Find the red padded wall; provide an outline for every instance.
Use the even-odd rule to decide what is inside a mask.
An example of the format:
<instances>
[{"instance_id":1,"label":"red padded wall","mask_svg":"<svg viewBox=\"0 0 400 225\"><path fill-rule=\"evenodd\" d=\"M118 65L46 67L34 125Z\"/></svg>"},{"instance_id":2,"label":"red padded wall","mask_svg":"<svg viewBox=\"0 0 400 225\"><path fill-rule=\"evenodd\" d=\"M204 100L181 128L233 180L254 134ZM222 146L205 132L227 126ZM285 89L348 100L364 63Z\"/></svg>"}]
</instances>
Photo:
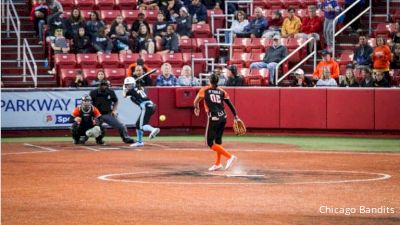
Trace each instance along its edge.
<instances>
[{"instance_id":1,"label":"red padded wall","mask_svg":"<svg viewBox=\"0 0 400 225\"><path fill-rule=\"evenodd\" d=\"M227 118L227 122L226 127L232 127L233 125L233 119L234 117L229 108L225 103L225 111L226 111L228 116ZM236 105L236 101L235 88L225 88L224 86L224 89L228 94L232 103L235 105Z\"/></svg>"},{"instance_id":2,"label":"red padded wall","mask_svg":"<svg viewBox=\"0 0 400 225\"><path fill-rule=\"evenodd\" d=\"M327 89L327 129L367 129L374 130L374 89Z\"/></svg>"},{"instance_id":3,"label":"red padded wall","mask_svg":"<svg viewBox=\"0 0 400 225\"><path fill-rule=\"evenodd\" d=\"M397 89L375 89L375 130L400 130L400 91Z\"/></svg>"},{"instance_id":4,"label":"red padded wall","mask_svg":"<svg viewBox=\"0 0 400 225\"><path fill-rule=\"evenodd\" d=\"M159 107L158 114L161 115L165 115L167 119L163 122L159 122L159 127L189 127L191 124L191 116L192 110L185 108L177 108L175 103L176 99L175 88L173 87L159 87L158 90L158 99L159 99L158 103Z\"/></svg>"},{"instance_id":5,"label":"red padded wall","mask_svg":"<svg viewBox=\"0 0 400 225\"><path fill-rule=\"evenodd\" d=\"M238 113L240 117L245 123L248 128L279 128L279 95L280 97L279 89L271 88L272 89L258 88L237 88L235 91L235 105L237 109Z\"/></svg>"},{"instance_id":6,"label":"red padded wall","mask_svg":"<svg viewBox=\"0 0 400 225\"><path fill-rule=\"evenodd\" d=\"M326 89L314 88L281 88L280 93L280 128L293 128L326 129L326 120L327 116L326 107Z\"/></svg>"}]
</instances>

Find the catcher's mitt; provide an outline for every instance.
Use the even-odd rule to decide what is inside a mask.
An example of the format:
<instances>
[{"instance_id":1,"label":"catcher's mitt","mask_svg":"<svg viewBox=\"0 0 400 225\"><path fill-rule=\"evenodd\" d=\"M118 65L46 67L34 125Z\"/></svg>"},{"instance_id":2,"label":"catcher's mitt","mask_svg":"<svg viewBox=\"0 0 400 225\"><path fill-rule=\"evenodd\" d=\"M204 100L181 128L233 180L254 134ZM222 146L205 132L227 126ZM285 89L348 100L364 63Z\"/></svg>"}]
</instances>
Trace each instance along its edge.
<instances>
[{"instance_id":1,"label":"catcher's mitt","mask_svg":"<svg viewBox=\"0 0 400 225\"><path fill-rule=\"evenodd\" d=\"M243 121L239 119L234 119L233 129L235 134L238 136L244 135L246 132L246 127Z\"/></svg>"},{"instance_id":2,"label":"catcher's mitt","mask_svg":"<svg viewBox=\"0 0 400 225\"><path fill-rule=\"evenodd\" d=\"M99 137L101 134L101 130L99 126L94 126L94 127L86 131L86 136L90 137L95 138Z\"/></svg>"}]
</instances>

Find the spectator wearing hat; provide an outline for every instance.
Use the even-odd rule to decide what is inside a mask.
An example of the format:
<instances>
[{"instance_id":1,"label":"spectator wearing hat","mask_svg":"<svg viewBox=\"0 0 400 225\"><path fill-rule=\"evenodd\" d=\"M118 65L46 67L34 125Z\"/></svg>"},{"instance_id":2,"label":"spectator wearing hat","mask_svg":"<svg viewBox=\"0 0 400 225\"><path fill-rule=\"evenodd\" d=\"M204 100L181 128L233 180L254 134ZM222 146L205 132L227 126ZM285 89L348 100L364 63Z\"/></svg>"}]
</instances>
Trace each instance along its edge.
<instances>
[{"instance_id":1,"label":"spectator wearing hat","mask_svg":"<svg viewBox=\"0 0 400 225\"><path fill-rule=\"evenodd\" d=\"M357 80L354 74L353 66L352 64L348 64L346 68L345 79L344 79L341 81L339 86L342 87L359 87L360 85Z\"/></svg>"},{"instance_id":2,"label":"spectator wearing hat","mask_svg":"<svg viewBox=\"0 0 400 225\"><path fill-rule=\"evenodd\" d=\"M88 86L88 82L83 78L83 75L82 70L77 70L75 80L71 82L72 83L68 86L78 88L82 87L86 87Z\"/></svg>"},{"instance_id":3,"label":"spectator wearing hat","mask_svg":"<svg viewBox=\"0 0 400 225\"><path fill-rule=\"evenodd\" d=\"M323 24L322 19L318 16L316 14L316 7L312 5L311 4L308 8L308 17L304 17L302 22L301 29L301 33L297 33L294 38L301 38L308 39L312 37L317 41L319 41L320 37L319 33L321 33L323 28ZM309 50L311 53L313 46L312 41L309 45Z\"/></svg>"},{"instance_id":4,"label":"spectator wearing hat","mask_svg":"<svg viewBox=\"0 0 400 225\"><path fill-rule=\"evenodd\" d=\"M390 86L391 82L391 78L389 73L390 67L390 63L392 59L392 55L390 49L386 44L384 38L380 36L376 38L376 42L377 46L374 48L372 56L373 66L373 71L376 72L383 72L385 78L389 83Z\"/></svg>"},{"instance_id":5,"label":"spectator wearing hat","mask_svg":"<svg viewBox=\"0 0 400 225\"><path fill-rule=\"evenodd\" d=\"M177 79L172 73L172 68L170 64L168 63L164 63L161 68L162 72L162 74L157 77L156 86L176 86L177 84Z\"/></svg>"},{"instance_id":6,"label":"spectator wearing hat","mask_svg":"<svg viewBox=\"0 0 400 225\"><path fill-rule=\"evenodd\" d=\"M268 25L268 20L263 15L262 8L260 7L256 7L254 11L255 12L254 19L250 21L248 25L244 28L244 33L245 31L248 35L249 36L253 38L255 37L260 38L265 30L268 28L269 24Z\"/></svg>"},{"instance_id":7,"label":"spectator wearing hat","mask_svg":"<svg viewBox=\"0 0 400 225\"><path fill-rule=\"evenodd\" d=\"M361 68L361 74L363 78L363 79L360 84L360 87L374 87L374 84L375 82L372 76L371 71L369 68L363 67L365 68Z\"/></svg>"},{"instance_id":8,"label":"spectator wearing hat","mask_svg":"<svg viewBox=\"0 0 400 225\"><path fill-rule=\"evenodd\" d=\"M184 7L182 7L179 11L179 15L180 15L177 19L176 24L177 22L177 32L181 39L182 38L188 38L191 36L192 32L192 19L189 14L187 9Z\"/></svg>"},{"instance_id":9,"label":"spectator wearing hat","mask_svg":"<svg viewBox=\"0 0 400 225\"><path fill-rule=\"evenodd\" d=\"M134 74L135 68L135 67L139 65L140 66L144 69L143 70L145 73L150 71L151 68L147 65L145 64L143 59L142 58L138 58L135 62L129 65L126 71L126 75L127 77L132 76L133 72Z\"/></svg>"},{"instance_id":10,"label":"spectator wearing hat","mask_svg":"<svg viewBox=\"0 0 400 225\"><path fill-rule=\"evenodd\" d=\"M331 53L326 50L324 50L321 52L322 56L322 61L319 62L313 74L315 80L316 79L320 79L322 76L324 67L325 67L329 68L330 72L330 76L335 79L337 79L339 78L339 74L340 72L338 63L331 57Z\"/></svg>"},{"instance_id":11,"label":"spectator wearing hat","mask_svg":"<svg viewBox=\"0 0 400 225\"><path fill-rule=\"evenodd\" d=\"M250 70L256 69L267 68L268 68L269 72L270 83L275 85L275 72L277 64L281 61L288 55L288 51L286 47L281 44L281 40L279 36L275 35L273 39L273 43L272 46L267 49L264 56L263 61L259 62L255 62L250 65Z\"/></svg>"},{"instance_id":12,"label":"spectator wearing hat","mask_svg":"<svg viewBox=\"0 0 400 225\"><path fill-rule=\"evenodd\" d=\"M152 86L152 80L151 80L150 76L146 76L139 80L137 80L140 77L144 75L144 71L143 66L140 65L136 65L134 69L134 71L131 75L132 77L136 79L137 83L137 85L144 87L145 86Z\"/></svg>"},{"instance_id":13,"label":"spectator wearing hat","mask_svg":"<svg viewBox=\"0 0 400 225\"><path fill-rule=\"evenodd\" d=\"M384 88L390 87L390 85L388 81L384 76L384 73L382 72L375 72L375 74L374 87L386 87Z\"/></svg>"},{"instance_id":14,"label":"spectator wearing hat","mask_svg":"<svg viewBox=\"0 0 400 225\"><path fill-rule=\"evenodd\" d=\"M110 87L110 82L107 80L106 79L105 74L103 70L99 70L97 73L96 79L91 82L90 86L93 87L99 87L100 83L103 81L107 82L107 83Z\"/></svg>"},{"instance_id":15,"label":"spectator wearing hat","mask_svg":"<svg viewBox=\"0 0 400 225\"><path fill-rule=\"evenodd\" d=\"M228 80L227 76L223 73L223 68L224 70L223 66L219 65L217 65L216 67L215 65L214 71L215 75L217 75L219 77L218 86L226 86Z\"/></svg>"},{"instance_id":16,"label":"spectator wearing hat","mask_svg":"<svg viewBox=\"0 0 400 225\"><path fill-rule=\"evenodd\" d=\"M141 25L144 24L146 27L148 31L150 31L150 27L148 23L145 18L145 14L143 12L139 12L138 17L132 24L131 29L132 34L134 37L138 36L139 30Z\"/></svg>"},{"instance_id":17,"label":"spectator wearing hat","mask_svg":"<svg viewBox=\"0 0 400 225\"><path fill-rule=\"evenodd\" d=\"M357 68L367 67L371 67L372 63L372 59L371 56L373 52L373 48L369 45L368 40L366 35L360 35L359 38L359 46L354 50L353 57L353 62Z\"/></svg>"},{"instance_id":18,"label":"spectator wearing hat","mask_svg":"<svg viewBox=\"0 0 400 225\"><path fill-rule=\"evenodd\" d=\"M185 65L182 67L181 74L178 78L178 85L181 86L199 86L200 84L200 82L198 78L193 76L192 74L192 70L190 66L189 65Z\"/></svg>"},{"instance_id":19,"label":"spectator wearing hat","mask_svg":"<svg viewBox=\"0 0 400 225\"><path fill-rule=\"evenodd\" d=\"M133 143L134 141L129 135L127 129L124 124L119 121L117 117L118 115L117 111L118 105L118 99L114 91L109 88L109 83L105 80L101 80L97 89L90 91L90 97L92 98L93 104L100 112L102 116L102 121L106 123L113 128L118 129L120 136L124 143Z\"/></svg>"},{"instance_id":20,"label":"spectator wearing hat","mask_svg":"<svg viewBox=\"0 0 400 225\"><path fill-rule=\"evenodd\" d=\"M322 70L323 72L321 79L320 78L316 84L317 87L337 87L337 83L335 79L331 78L331 71L329 67L328 66L324 66Z\"/></svg>"},{"instance_id":21,"label":"spectator wearing hat","mask_svg":"<svg viewBox=\"0 0 400 225\"><path fill-rule=\"evenodd\" d=\"M238 73L236 65L229 65L227 69L227 74L228 80L226 84L226 86L244 86L244 79L242 75Z\"/></svg>"},{"instance_id":22,"label":"spectator wearing hat","mask_svg":"<svg viewBox=\"0 0 400 225\"><path fill-rule=\"evenodd\" d=\"M56 13L51 17L49 17L47 23L48 25L46 35L46 41L49 42L51 41L56 37L54 36L55 30L60 29L63 31L63 35L65 36L67 29L67 25L66 21L64 17L63 11L60 11Z\"/></svg>"},{"instance_id":23,"label":"spectator wearing hat","mask_svg":"<svg viewBox=\"0 0 400 225\"><path fill-rule=\"evenodd\" d=\"M303 70L299 68L294 72L295 80L294 86L303 87L311 87L315 86L315 83L310 79L304 75L304 71Z\"/></svg>"},{"instance_id":24,"label":"spectator wearing hat","mask_svg":"<svg viewBox=\"0 0 400 225\"><path fill-rule=\"evenodd\" d=\"M192 5L191 3L188 7L188 11L189 13L192 17L192 23L195 24L205 24L207 20L207 8L199 1L201 0L192 0Z\"/></svg>"},{"instance_id":25,"label":"spectator wearing hat","mask_svg":"<svg viewBox=\"0 0 400 225\"><path fill-rule=\"evenodd\" d=\"M265 30L262 36L264 38L272 38L276 35L280 35L283 22L283 18L281 12L278 10L277 10L273 12L272 17L272 18L269 22L269 26L267 30Z\"/></svg>"},{"instance_id":26,"label":"spectator wearing hat","mask_svg":"<svg viewBox=\"0 0 400 225\"><path fill-rule=\"evenodd\" d=\"M157 15L157 20L154 24L153 22L153 35L156 40L160 40L161 39L165 36L167 35L167 27L169 23L165 20L165 16L164 16L163 12L159 11Z\"/></svg>"},{"instance_id":27,"label":"spectator wearing hat","mask_svg":"<svg viewBox=\"0 0 400 225\"><path fill-rule=\"evenodd\" d=\"M299 34L300 30L302 23L300 19L300 18L295 15L295 10L293 7L289 7L288 12L289 14L287 18L283 21L281 33L283 38L294 37L298 32Z\"/></svg>"},{"instance_id":28,"label":"spectator wearing hat","mask_svg":"<svg viewBox=\"0 0 400 225\"><path fill-rule=\"evenodd\" d=\"M246 17L247 17L246 13L242 10L240 10L235 13L235 17L230 28L233 31L225 31L225 42L228 43L232 43L232 41L233 41L231 37L233 37L233 38L237 36L239 37L243 36L244 29L249 23Z\"/></svg>"},{"instance_id":29,"label":"spectator wearing hat","mask_svg":"<svg viewBox=\"0 0 400 225\"><path fill-rule=\"evenodd\" d=\"M177 34L175 32L173 25L169 25L167 29L167 35L162 38L161 43L163 50L159 52L163 54L169 53L170 55L179 51L179 38Z\"/></svg>"}]
</instances>

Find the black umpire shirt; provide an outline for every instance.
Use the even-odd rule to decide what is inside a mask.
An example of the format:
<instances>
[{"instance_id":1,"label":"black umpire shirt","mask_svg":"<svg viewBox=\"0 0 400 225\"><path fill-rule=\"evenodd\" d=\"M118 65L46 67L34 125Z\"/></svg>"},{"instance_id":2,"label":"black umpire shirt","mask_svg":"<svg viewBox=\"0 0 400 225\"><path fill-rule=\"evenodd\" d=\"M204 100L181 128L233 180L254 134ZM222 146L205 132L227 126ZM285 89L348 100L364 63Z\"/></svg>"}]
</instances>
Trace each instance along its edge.
<instances>
[{"instance_id":1,"label":"black umpire shirt","mask_svg":"<svg viewBox=\"0 0 400 225\"><path fill-rule=\"evenodd\" d=\"M97 108L98 108L101 114L107 114L111 112L112 110L112 105L118 101L118 99L114 91L110 89L107 88L106 90L102 91L100 91L100 89L91 90L90 95L92 99L93 105Z\"/></svg>"}]
</instances>

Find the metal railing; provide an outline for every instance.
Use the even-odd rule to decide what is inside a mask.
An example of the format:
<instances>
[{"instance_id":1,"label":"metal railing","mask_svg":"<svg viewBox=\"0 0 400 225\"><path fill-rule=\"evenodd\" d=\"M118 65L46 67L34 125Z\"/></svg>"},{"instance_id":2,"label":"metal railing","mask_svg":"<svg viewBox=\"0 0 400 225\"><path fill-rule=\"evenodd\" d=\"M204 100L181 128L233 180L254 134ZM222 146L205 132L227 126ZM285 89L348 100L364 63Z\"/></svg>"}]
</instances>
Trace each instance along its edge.
<instances>
[{"instance_id":1,"label":"metal railing","mask_svg":"<svg viewBox=\"0 0 400 225\"><path fill-rule=\"evenodd\" d=\"M253 15L253 0L225 0L225 4L224 7L225 11L223 12L227 13L228 11L228 5L229 3L244 4L248 3L250 4L249 11L246 12L248 16L249 15ZM226 27L225 25L226 29L228 26L226 21Z\"/></svg>"},{"instance_id":2,"label":"metal railing","mask_svg":"<svg viewBox=\"0 0 400 225\"><path fill-rule=\"evenodd\" d=\"M389 22L390 20L390 0L387 0L386 11L387 11L386 16L386 21Z\"/></svg>"},{"instance_id":3,"label":"metal railing","mask_svg":"<svg viewBox=\"0 0 400 225\"><path fill-rule=\"evenodd\" d=\"M352 8L360 2L362 0L357 0L351 5L334 18L333 23L333 32L332 53L332 57L335 58L335 54L336 46L335 48L336 39L335 41L336 37L337 36L341 33L348 27L358 19L362 16L368 11L369 11L369 34L371 34L372 29L371 25L372 21L372 0L369 0L369 6L357 16L354 18L337 32L335 32L338 19L344 15Z\"/></svg>"},{"instance_id":4,"label":"metal railing","mask_svg":"<svg viewBox=\"0 0 400 225\"><path fill-rule=\"evenodd\" d=\"M192 77L196 76L194 75L195 61L202 61L206 62L206 69L208 73L208 67L211 66L211 71L214 71L215 63L215 59L213 58L209 58L205 57L207 58L193 58L191 59L192 73Z\"/></svg>"},{"instance_id":5,"label":"metal railing","mask_svg":"<svg viewBox=\"0 0 400 225\"><path fill-rule=\"evenodd\" d=\"M34 86L36 89L37 85L37 65L29 45L27 39L24 39L23 42L23 82L26 82L26 78L27 74L26 68L28 67L30 74L34 83Z\"/></svg>"},{"instance_id":6,"label":"metal railing","mask_svg":"<svg viewBox=\"0 0 400 225\"><path fill-rule=\"evenodd\" d=\"M17 39L17 59L18 67L20 67L21 61L21 29L20 31L21 23L19 17L14 4L11 0L7 0L7 37L10 37L10 20L13 28L13 32L15 32Z\"/></svg>"},{"instance_id":7,"label":"metal railing","mask_svg":"<svg viewBox=\"0 0 400 225\"><path fill-rule=\"evenodd\" d=\"M225 28L228 28L229 25L228 24L229 22L233 22L234 18L234 15L232 14L212 14L211 17L211 31L214 36L215 34L215 18L217 17L221 17L225 18Z\"/></svg>"},{"instance_id":8,"label":"metal railing","mask_svg":"<svg viewBox=\"0 0 400 225\"><path fill-rule=\"evenodd\" d=\"M1 6L1 19L2 23L5 23L6 14L5 11L5 0L1 0L0 2Z\"/></svg>"},{"instance_id":9,"label":"metal railing","mask_svg":"<svg viewBox=\"0 0 400 225\"><path fill-rule=\"evenodd\" d=\"M205 42L205 58L209 58L208 52L209 54L208 48L211 46L215 46L220 47L224 46L229 47L229 59L231 59L233 54L233 48L232 44L226 43L213 43ZM216 50L219 51L219 49Z\"/></svg>"},{"instance_id":10,"label":"metal railing","mask_svg":"<svg viewBox=\"0 0 400 225\"><path fill-rule=\"evenodd\" d=\"M217 40L217 43L221 43L220 39L221 37L225 37L225 33L226 31L229 32L230 41L229 44L232 44L233 42L233 31L232 29L218 28L216 34L213 36L216 36ZM224 43L226 43L225 41Z\"/></svg>"},{"instance_id":11,"label":"metal railing","mask_svg":"<svg viewBox=\"0 0 400 225\"><path fill-rule=\"evenodd\" d=\"M313 65L315 69L316 65L317 57L317 52L316 39L313 37L311 37L288 55L276 65L275 72L275 83L278 87L278 84L295 70L302 64L306 61L313 56L314 56L314 60ZM310 42L313 42L313 51L310 53L302 60L286 73L278 79L279 75L279 69L281 65L289 59L295 54L300 51L303 47L307 46Z\"/></svg>"}]
</instances>

